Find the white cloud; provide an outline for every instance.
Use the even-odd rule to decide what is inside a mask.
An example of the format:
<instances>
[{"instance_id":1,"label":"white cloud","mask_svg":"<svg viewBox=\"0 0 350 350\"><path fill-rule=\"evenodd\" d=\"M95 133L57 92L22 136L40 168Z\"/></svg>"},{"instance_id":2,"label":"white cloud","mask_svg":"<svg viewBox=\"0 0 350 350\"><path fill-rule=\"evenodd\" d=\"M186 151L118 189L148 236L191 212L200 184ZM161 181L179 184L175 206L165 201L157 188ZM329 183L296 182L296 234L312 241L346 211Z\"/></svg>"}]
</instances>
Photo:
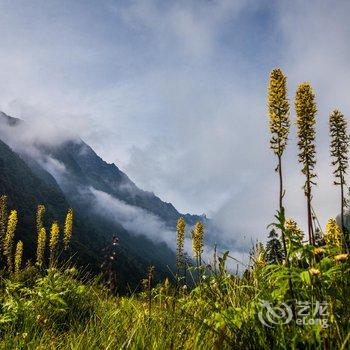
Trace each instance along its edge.
<instances>
[{"instance_id":1,"label":"white cloud","mask_svg":"<svg viewBox=\"0 0 350 350\"><path fill-rule=\"evenodd\" d=\"M158 217L147 211L141 208L130 205L104 192L91 187L89 190L94 196L96 201L94 204L96 213L111 218L122 225L125 229L134 234L143 235L155 241L168 243L169 247L174 248L174 242L175 232L170 231Z\"/></svg>"},{"instance_id":2,"label":"white cloud","mask_svg":"<svg viewBox=\"0 0 350 350\"><path fill-rule=\"evenodd\" d=\"M111 2L70 5L65 9L58 3L42 6L42 2L23 3L23 12L10 3L0 3L2 46L0 50L0 105L7 113L26 118L37 116L80 134L106 160L116 162L141 187L152 191L184 212L208 212L225 230L227 237L233 236L246 247L252 237L263 237L277 207L277 178L274 172L275 160L269 149L269 138L266 111L266 89L269 70L278 65L287 73L291 102L298 82L309 80L315 88L319 108L317 145L319 184L314 194L315 208L322 222L338 212L337 188L333 188L329 167L327 118L330 111L336 107L350 116L350 103L347 97L350 55L348 41L350 26L347 17L350 5L346 1L286 2L224 1L178 2L138 1L123 3ZM302 190L303 180L297 160L296 138L294 129L285 157L287 214L296 218L304 228L305 216L305 201ZM58 136L43 125L40 129L51 139Z\"/></svg>"},{"instance_id":3,"label":"white cloud","mask_svg":"<svg viewBox=\"0 0 350 350\"><path fill-rule=\"evenodd\" d=\"M94 196L95 200L93 204L96 213L104 217L106 217L120 224L132 234L143 235L156 242L165 242L174 252L176 249L176 230L169 230L159 217L141 208L130 205L102 191L97 190L91 186L88 190ZM207 264L212 263L213 259L214 248L206 245L203 248L203 262ZM192 256L192 244L190 236L190 227L187 231L184 244L184 248L190 257ZM247 261L247 255L241 252L237 252L235 251L230 254L244 263ZM236 262L228 261L228 266L233 269L237 264ZM218 253L222 254L223 252L219 250ZM239 267L243 267L241 263Z\"/></svg>"}]
</instances>

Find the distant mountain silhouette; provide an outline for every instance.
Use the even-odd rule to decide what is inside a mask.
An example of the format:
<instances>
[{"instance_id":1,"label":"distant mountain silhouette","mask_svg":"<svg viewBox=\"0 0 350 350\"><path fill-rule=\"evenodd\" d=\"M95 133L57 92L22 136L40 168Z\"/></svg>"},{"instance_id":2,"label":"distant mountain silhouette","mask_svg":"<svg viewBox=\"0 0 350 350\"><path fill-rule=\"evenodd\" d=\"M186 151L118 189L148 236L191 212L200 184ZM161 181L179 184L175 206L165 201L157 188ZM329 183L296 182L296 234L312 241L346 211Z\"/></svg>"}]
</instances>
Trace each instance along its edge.
<instances>
[{"instance_id":1,"label":"distant mountain silhouette","mask_svg":"<svg viewBox=\"0 0 350 350\"><path fill-rule=\"evenodd\" d=\"M146 273L148 266L155 265L159 278L169 274L169 268L174 270L175 254L164 242L161 229L157 234L161 237L149 238L146 229L144 235L141 227L137 227L138 232L134 232L135 225L128 225L128 211L133 215L142 215L141 225L150 218L151 224L155 223L166 231L174 231L173 241L177 240L175 234L176 220L183 215L189 225L194 225L197 220L208 220L203 216L180 214L171 203L166 203L151 192L141 190L114 164L108 164L96 154L92 148L80 139L70 140L54 146L44 143L36 143L34 154L23 147L18 146L15 132L17 127L25 127L25 122L0 112L0 138L8 143L0 142L0 194L8 194L10 207L20 210L17 237L23 240L28 259L33 257L36 242L35 217L36 206L41 203L47 207L46 224L48 228L52 219L58 219L62 224L67 208L73 207L75 214L72 249L75 254L74 258L81 266L85 266L94 272L98 272L104 257L103 249L108 245L113 235L117 234L120 240L118 260L116 264L120 286L129 286L134 289ZM96 205L95 193L103 194L126 210L122 219L118 220L118 216ZM1 130L6 127L6 136ZM17 145L11 149L11 145Z\"/></svg>"}]
</instances>

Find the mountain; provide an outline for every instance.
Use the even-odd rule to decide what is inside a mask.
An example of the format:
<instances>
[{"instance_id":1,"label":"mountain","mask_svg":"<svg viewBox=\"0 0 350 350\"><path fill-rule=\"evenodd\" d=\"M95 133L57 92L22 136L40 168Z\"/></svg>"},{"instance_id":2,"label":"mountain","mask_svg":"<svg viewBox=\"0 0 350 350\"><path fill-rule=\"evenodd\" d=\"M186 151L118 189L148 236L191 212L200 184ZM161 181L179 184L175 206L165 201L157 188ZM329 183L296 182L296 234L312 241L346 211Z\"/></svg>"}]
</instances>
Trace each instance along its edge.
<instances>
[{"instance_id":1,"label":"mountain","mask_svg":"<svg viewBox=\"0 0 350 350\"><path fill-rule=\"evenodd\" d=\"M65 212L70 206L74 208L75 215L72 245L75 260L81 265L96 273L105 259L104 249L110 244L112 236L116 234L120 241L116 266L119 285L136 288L141 278L145 276L148 266L155 265L159 279L169 274L169 269L174 269L175 256L174 250L168 247L175 242L175 228L177 219L182 215L190 226L199 220L207 220L204 216L180 214L171 203L166 203L152 193L139 188L114 164L108 164L96 154L90 146L78 138L72 138L52 144L38 140L29 140L23 136L31 125L0 112L0 194L8 194L10 207L19 210L19 223L16 237L23 240L28 259L34 255L36 237L35 230L35 214L36 206L41 203L47 207L46 226L55 218L63 223Z\"/></svg>"},{"instance_id":2,"label":"mountain","mask_svg":"<svg viewBox=\"0 0 350 350\"><path fill-rule=\"evenodd\" d=\"M190 225L194 225L196 221L204 219L202 216L184 214L180 214L171 203L166 203L152 193L140 189L114 164L109 164L103 160L95 153L91 147L81 140L68 141L59 146L53 147L42 146L42 149L46 156L57 161L65 166L65 175L60 177L60 185L65 193L71 198L75 196L81 199L81 194L79 190L83 187L87 188L92 187L97 190L108 194L128 204L145 210L155 215L164 221L169 227L174 228L180 215L184 216Z\"/></svg>"}]
</instances>

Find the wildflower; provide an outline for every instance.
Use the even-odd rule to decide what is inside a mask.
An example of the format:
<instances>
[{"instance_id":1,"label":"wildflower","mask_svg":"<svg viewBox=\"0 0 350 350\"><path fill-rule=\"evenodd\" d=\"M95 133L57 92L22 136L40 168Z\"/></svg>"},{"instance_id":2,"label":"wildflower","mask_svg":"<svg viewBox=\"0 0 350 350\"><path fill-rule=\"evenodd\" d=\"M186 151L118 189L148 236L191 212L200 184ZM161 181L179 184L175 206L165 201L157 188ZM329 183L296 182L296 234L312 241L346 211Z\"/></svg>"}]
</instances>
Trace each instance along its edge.
<instances>
[{"instance_id":1,"label":"wildflower","mask_svg":"<svg viewBox=\"0 0 350 350\"><path fill-rule=\"evenodd\" d=\"M24 339L26 339L28 335L28 333L24 332L26 333L22 333L23 340Z\"/></svg>"},{"instance_id":2,"label":"wildflower","mask_svg":"<svg viewBox=\"0 0 350 350\"><path fill-rule=\"evenodd\" d=\"M256 261L256 264L257 268L262 268L266 266L267 264L265 260L261 259L260 259Z\"/></svg>"},{"instance_id":3,"label":"wildflower","mask_svg":"<svg viewBox=\"0 0 350 350\"><path fill-rule=\"evenodd\" d=\"M192 241L194 254L197 260L197 264L201 265L201 256L203 252L203 244L204 230L204 226L201 222L197 222L193 231L192 229Z\"/></svg>"},{"instance_id":4,"label":"wildflower","mask_svg":"<svg viewBox=\"0 0 350 350\"><path fill-rule=\"evenodd\" d=\"M294 220L290 218L285 221L285 225L287 240L290 245L300 245L302 241L303 237L303 233L301 229L299 228L297 224Z\"/></svg>"},{"instance_id":5,"label":"wildflower","mask_svg":"<svg viewBox=\"0 0 350 350\"><path fill-rule=\"evenodd\" d=\"M347 260L349 254L338 254L340 255L336 255L334 258L336 262L343 262Z\"/></svg>"},{"instance_id":6,"label":"wildflower","mask_svg":"<svg viewBox=\"0 0 350 350\"><path fill-rule=\"evenodd\" d=\"M38 235L40 231L43 226L43 218L45 211L45 206L41 204L39 204L37 208L36 219L37 231Z\"/></svg>"},{"instance_id":7,"label":"wildflower","mask_svg":"<svg viewBox=\"0 0 350 350\"><path fill-rule=\"evenodd\" d=\"M315 255L319 255L323 254L325 250L321 247L315 247L313 251Z\"/></svg>"},{"instance_id":8,"label":"wildflower","mask_svg":"<svg viewBox=\"0 0 350 350\"><path fill-rule=\"evenodd\" d=\"M72 233L73 221L73 210L70 208L67 213L65 221L64 230L64 236L63 240L64 244L64 249L66 250L68 249L71 238Z\"/></svg>"},{"instance_id":9,"label":"wildflower","mask_svg":"<svg viewBox=\"0 0 350 350\"><path fill-rule=\"evenodd\" d=\"M51 234L49 243L50 257L50 265L52 265L54 261L57 247L58 243L59 235L59 227L57 222L56 221L52 223L51 230Z\"/></svg>"},{"instance_id":10,"label":"wildflower","mask_svg":"<svg viewBox=\"0 0 350 350\"><path fill-rule=\"evenodd\" d=\"M345 176L347 172L348 164L349 138L347 130L347 121L343 114L339 110L334 110L331 114L329 119L330 133L331 138L330 151L331 155L333 159L332 164L335 168L333 172L335 176L336 181L334 181L334 185L339 185L341 189L340 192L341 196L340 200L341 208L340 216L341 226L344 230L344 210L346 206L346 202L344 198L344 187L346 184Z\"/></svg>"},{"instance_id":11,"label":"wildflower","mask_svg":"<svg viewBox=\"0 0 350 350\"><path fill-rule=\"evenodd\" d=\"M39 232L38 237L37 248L37 252L36 257L37 257L36 261L39 266L40 266L43 264L45 252L46 238L46 231L44 227L42 227Z\"/></svg>"},{"instance_id":12,"label":"wildflower","mask_svg":"<svg viewBox=\"0 0 350 350\"><path fill-rule=\"evenodd\" d=\"M320 274L320 270L315 268L310 268L309 271L310 275L315 276L319 275Z\"/></svg>"},{"instance_id":13,"label":"wildflower","mask_svg":"<svg viewBox=\"0 0 350 350\"><path fill-rule=\"evenodd\" d=\"M6 195L2 195L0 198L0 242L3 242L3 240L5 237L7 225L7 197Z\"/></svg>"},{"instance_id":14,"label":"wildflower","mask_svg":"<svg viewBox=\"0 0 350 350\"><path fill-rule=\"evenodd\" d=\"M289 109L290 109L288 98L287 99L286 77L281 69L273 69L270 75L268 91L268 101L269 123L271 135L270 147L278 158L278 164L275 170L279 172L280 183L279 202L280 212L282 212L283 204L283 191L284 193L283 185L282 160L282 156L287 144L290 127ZM282 241L285 256L287 254L286 247L285 232L281 230Z\"/></svg>"},{"instance_id":15,"label":"wildflower","mask_svg":"<svg viewBox=\"0 0 350 350\"><path fill-rule=\"evenodd\" d=\"M324 237L326 244L335 247L341 247L341 243L342 233L341 229L336 222L334 218L330 218L327 223L326 226L325 233Z\"/></svg>"},{"instance_id":16,"label":"wildflower","mask_svg":"<svg viewBox=\"0 0 350 350\"><path fill-rule=\"evenodd\" d=\"M313 228L311 204L312 200L312 185L316 184L314 180L316 176L314 169L316 162L315 155L316 157L315 138L316 133L315 129L317 109L315 99L315 95L312 88L309 83L303 83L298 86L295 99L295 108L297 117L298 137L298 146L300 151L299 155L299 161L302 165L302 172L306 177L304 185L304 193L307 199L308 225L309 243L314 244L314 230Z\"/></svg>"},{"instance_id":17,"label":"wildflower","mask_svg":"<svg viewBox=\"0 0 350 350\"><path fill-rule=\"evenodd\" d=\"M22 241L19 241L16 246L15 256L15 260L14 264L15 268L15 274L18 274L20 270L22 262L23 250L23 245Z\"/></svg>"},{"instance_id":18,"label":"wildflower","mask_svg":"<svg viewBox=\"0 0 350 350\"><path fill-rule=\"evenodd\" d=\"M17 212L16 210L12 210L9 216L6 234L4 239L3 252L4 254L7 258L8 267L12 270L12 252L13 240L18 220L17 217Z\"/></svg>"},{"instance_id":19,"label":"wildflower","mask_svg":"<svg viewBox=\"0 0 350 350\"><path fill-rule=\"evenodd\" d=\"M184 245L185 233L186 223L183 217L180 217L177 222L177 228L176 226L177 232L177 250L176 254L177 262L177 266L178 272L184 265Z\"/></svg>"},{"instance_id":20,"label":"wildflower","mask_svg":"<svg viewBox=\"0 0 350 350\"><path fill-rule=\"evenodd\" d=\"M265 260L266 253L264 245L260 242L257 242L252 248L250 252L250 258L252 261L254 265L253 267L260 268L264 268L262 267L266 266L266 258Z\"/></svg>"},{"instance_id":21,"label":"wildflower","mask_svg":"<svg viewBox=\"0 0 350 350\"><path fill-rule=\"evenodd\" d=\"M168 278L166 278L164 282L164 286L166 290L168 290L170 286L170 283Z\"/></svg>"},{"instance_id":22,"label":"wildflower","mask_svg":"<svg viewBox=\"0 0 350 350\"><path fill-rule=\"evenodd\" d=\"M255 261L257 269L258 268L263 268L265 265L266 267L265 253L266 255L265 249L262 243L260 242L258 242L256 250L256 261Z\"/></svg>"},{"instance_id":23,"label":"wildflower","mask_svg":"<svg viewBox=\"0 0 350 350\"><path fill-rule=\"evenodd\" d=\"M271 146L276 155L281 155L286 147L290 124L289 115L289 104L287 96L286 81L286 77L281 69L275 69L271 71L268 90L268 106L270 129L272 135Z\"/></svg>"}]
</instances>

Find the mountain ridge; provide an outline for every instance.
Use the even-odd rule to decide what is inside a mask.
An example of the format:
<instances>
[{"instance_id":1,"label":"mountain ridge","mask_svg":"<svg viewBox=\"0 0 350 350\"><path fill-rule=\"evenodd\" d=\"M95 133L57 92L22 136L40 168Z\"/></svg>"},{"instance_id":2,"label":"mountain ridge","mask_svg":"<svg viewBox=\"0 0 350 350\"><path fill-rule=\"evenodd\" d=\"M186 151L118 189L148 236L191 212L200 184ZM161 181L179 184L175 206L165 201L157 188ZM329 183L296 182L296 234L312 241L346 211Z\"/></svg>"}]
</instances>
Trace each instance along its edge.
<instances>
[{"instance_id":1,"label":"mountain ridge","mask_svg":"<svg viewBox=\"0 0 350 350\"><path fill-rule=\"evenodd\" d=\"M116 165L105 162L90 146L80 139L70 140L54 145L45 144L36 142L32 144L36 151L20 144L20 135L14 134L17 127L23 128L28 126L25 121L0 113L0 138L8 143L1 141L0 160L3 165L2 174L8 174L2 180L1 193L9 196L11 207L20 209L21 204L25 203L25 218L21 221L18 237L25 240L25 246L30 246L29 255L33 256L35 252L35 227L34 222L36 206L41 203L46 204L49 198L38 196L35 192L43 189L55 197L60 195L62 204L56 208L52 207L48 212L48 220L58 219L63 222L65 212L70 205L74 208L76 215L75 231L77 232L73 237L73 248L78 254L79 265L89 265L93 271L97 272L104 259L102 251L115 233L120 238L119 259L116 268L119 272L120 284L134 288L138 286L140 280L146 273L148 266L155 265L159 279L169 274L169 270L175 270L175 246L176 238L175 229L178 218L183 215L190 227L206 217L179 213L171 203L164 202L152 192L142 190L123 172ZM37 185L24 187L18 200L11 200L12 195L18 195L16 188L21 181L22 173L33 180ZM107 196L116 209L116 214L112 209L101 206L97 195ZM3 126L10 127L5 132Z\"/></svg>"},{"instance_id":2,"label":"mountain ridge","mask_svg":"<svg viewBox=\"0 0 350 350\"><path fill-rule=\"evenodd\" d=\"M182 214L177 211L173 204L162 200L152 192L140 189L115 163L109 163L105 161L85 142L81 138L66 141L61 144L53 146L41 143L36 145L44 155L49 156L59 161L64 164L70 174L62 186L68 186L67 190L71 190L76 186L77 182L92 185L123 200L128 204L138 206L165 219L173 228L179 216L184 216L189 225L194 225L197 221L205 219L206 215L197 215L186 213ZM33 157L24 150L20 152L21 155L30 166L40 175L38 163L35 157ZM26 122L21 119L11 117L0 111L0 117L10 126L15 127ZM45 181L50 180L52 185L52 175L51 179L45 179Z\"/></svg>"}]
</instances>

